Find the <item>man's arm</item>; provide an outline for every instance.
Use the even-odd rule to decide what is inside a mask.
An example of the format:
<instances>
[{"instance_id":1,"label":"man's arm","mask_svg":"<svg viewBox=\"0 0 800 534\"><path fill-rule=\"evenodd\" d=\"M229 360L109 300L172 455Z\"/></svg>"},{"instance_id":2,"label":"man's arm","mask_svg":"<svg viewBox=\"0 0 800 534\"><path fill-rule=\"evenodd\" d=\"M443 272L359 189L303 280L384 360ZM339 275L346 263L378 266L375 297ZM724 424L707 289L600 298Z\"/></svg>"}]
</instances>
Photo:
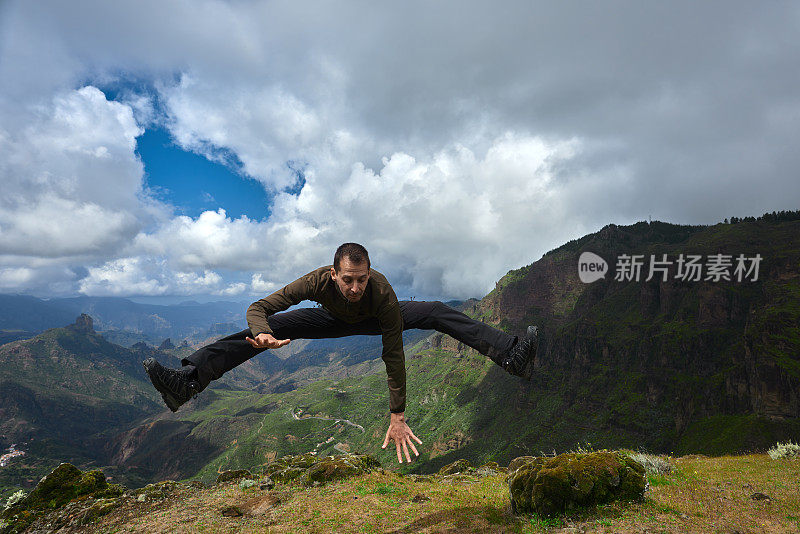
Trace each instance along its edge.
<instances>
[{"instance_id":1,"label":"man's arm","mask_svg":"<svg viewBox=\"0 0 800 534\"><path fill-rule=\"evenodd\" d=\"M378 319L382 333L382 341L383 345L382 358L386 367L390 397L390 413L404 413L406 403L406 374L402 335L403 329L402 317L399 306L395 298L393 303L386 303L378 315Z\"/></svg>"},{"instance_id":2,"label":"man's arm","mask_svg":"<svg viewBox=\"0 0 800 534\"><path fill-rule=\"evenodd\" d=\"M251 304L246 313L246 320L254 338L263 333L273 335L267 319L270 315L287 309L291 306L311 298L313 289L309 280L309 275L305 275L270 295Z\"/></svg>"},{"instance_id":3,"label":"man's arm","mask_svg":"<svg viewBox=\"0 0 800 534\"><path fill-rule=\"evenodd\" d=\"M412 461L407 447L410 447L416 456L420 455L414 445L412 439L421 444L421 440L415 436L406 422L404 414L406 401L406 376L402 334L403 328L402 317L396 297L392 291L391 295L393 302L389 302L382 310L378 317L382 332L383 350L382 358L386 365L390 395L390 424L386 434L382 448L386 448L390 440L395 442L398 462L402 464L401 448L405 454L407 462Z\"/></svg>"}]
</instances>

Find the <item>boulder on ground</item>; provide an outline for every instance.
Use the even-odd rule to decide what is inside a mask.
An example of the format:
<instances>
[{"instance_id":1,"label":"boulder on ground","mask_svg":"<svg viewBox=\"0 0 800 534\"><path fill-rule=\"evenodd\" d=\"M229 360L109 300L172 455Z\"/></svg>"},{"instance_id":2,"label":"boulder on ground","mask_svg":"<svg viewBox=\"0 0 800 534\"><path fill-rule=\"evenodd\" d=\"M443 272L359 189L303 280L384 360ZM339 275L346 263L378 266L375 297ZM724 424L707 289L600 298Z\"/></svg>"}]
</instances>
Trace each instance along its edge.
<instances>
[{"instance_id":1,"label":"boulder on ground","mask_svg":"<svg viewBox=\"0 0 800 534\"><path fill-rule=\"evenodd\" d=\"M139 503L140 502L159 501L165 499L177 488L180 483L169 480L151 484L134 490L133 493Z\"/></svg>"},{"instance_id":2,"label":"boulder on ground","mask_svg":"<svg viewBox=\"0 0 800 534\"><path fill-rule=\"evenodd\" d=\"M120 502L114 497L119 497L124 491L122 487L116 484L108 484L104 474L99 470L84 472L69 463L62 463L40 481L31 493L7 508L0 513L0 532L20 532L40 517L52 511L60 509L72 501L80 498L90 514L82 514L82 522L87 522L107 512ZM54 522L61 524L58 518Z\"/></svg>"},{"instance_id":3,"label":"boulder on ground","mask_svg":"<svg viewBox=\"0 0 800 534\"><path fill-rule=\"evenodd\" d=\"M569 453L550 458L538 457L523 463L513 471L509 469L507 480L510 488L512 509L516 513L535 513L546 516L562 513L570 509L605 503L617 500L629 501L642 499L647 486L644 468L629 457L615 452L596 452L592 453Z\"/></svg>"},{"instance_id":4,"label":"boulder on ground","mask_svg":"<svg viewBox=\"0 0 800 534\"><path fill-rule=\"evenodd\" d=\"M473 467L467 459L460 459L442 467L433 477L437 480L444 482L456 482L474 480L477 478L496 475L507 470L499 466L496 462L490 461L478 467Z\"/></svg>"},{"instance_id":5,"label":"boulder on ground","mask_svg":"<svg viewBox=\"0 0 800 534\"><path fill-rule=\"evenodd\" d=\"M331 456L321 459L309 468L301 479L302 483L307 486L321 485L330 482L368 473L374 469L380 468L380 462L372 456L366 455L347 454L343 455Z\"/></svg>"},{"instance_id":6,"label":"boulder on ground","mask_svg":"<svg viewBox=\"0 0 800 534\"><path fill-rule=\"evenodd\" d=\"M535 456L522 456L514 459L510 462L507 469L508 469L509 474L515 470L519 467L535 459Z\"/></svg>"},{"instance_id":7,"label":"boulder on ground","mask_svg":"<svg viewBox=\"0 0 800 534\"><path fill-rule=\"evenodd\" d=\"M472 466L468 460L464 459L459 459L449 464L444 466L439 470L437 474L442 475L449 475L458 473L462 473L468 471Z\"/></svg>"},{"instance_id":8,"label":"boulder on ground","mask_svg":"<svg viewBox=\"0 0 800 534\"><path fill-rule=\"evenodd\" d=\"M245 516L246 515L255 516L268 514L270 510L278 506L282 501L281 495L269 493L265 495L260 495L249 500L239 506L239 508Z\"/></svg>"},{"instance_id":9,"label":"boulder on ground","mask_svg":"<svg viewBox=\"0 0 800 534\"><path fill-rule=\"evenodd\" d=\"M73 465L68 463L62 463L40 481L31 493L13 506L13 508L29 510L42 510L58 508L75 498L87 495L98 498L120 496L123 490L121 486L108 484L102 471L98 470L83 472Z\"/></svg>"},{"instance_id":10,"label":"boulder on ground","mask_svg":"<svg viewBox=\"0 0 800 534\"><path fill-rule=\"evenodd\" d=\"M217 483L221 483L234 481L239 480L243 478L253 478L253 476L248 470L244 469L238 470L228 470L221 472L218 476L216 480Z\"/></svg>"},{"instance_id":11,"label":"boulder on ground","mask_svg":"<svg viewBox=\"0 0 800 534\"><path fill-rule=\"evenodd\" d=\"M272 462L266 467L265 474L277 483L285 483L300 477L319 459L312 454L307 453L302 455L286 456L280 458Z\"/></svg>"},{"instance_id":12,"label":"boulder on ground","mask_svg":"<svg viewBox=\"0 0 800 534\"><path fill-rule=\"evenodd\" d=\"M309 486L320 485L332 481L365 474L380 467L379 461L370 455L347 454L319 458L311 454L293 456L285 456L269 464L263 473L276 482L285 483L297 479L304 485Z\"/></svg>"}]
</instances>

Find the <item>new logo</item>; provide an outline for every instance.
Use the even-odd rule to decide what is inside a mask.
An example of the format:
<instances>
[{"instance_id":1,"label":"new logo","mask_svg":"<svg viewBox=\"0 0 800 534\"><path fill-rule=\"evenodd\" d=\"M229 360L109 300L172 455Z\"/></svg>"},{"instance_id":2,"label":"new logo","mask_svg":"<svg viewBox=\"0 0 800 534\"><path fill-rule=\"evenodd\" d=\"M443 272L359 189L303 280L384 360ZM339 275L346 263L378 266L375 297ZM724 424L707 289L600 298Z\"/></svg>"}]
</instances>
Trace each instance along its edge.
<instances>
[{"instance_id":1,"label":"new logo","mask_svg":"<svg viewBox=\"0 0 800 534\"><path fill-rule=\"evenodd\" d=\"M578 272L580 280L584 283L591 283L601 278L604 278L608 270L608 264L603 258L591 252L586 251L586 252L581 253L578 263Z\"/></svg>"}]
</instances>

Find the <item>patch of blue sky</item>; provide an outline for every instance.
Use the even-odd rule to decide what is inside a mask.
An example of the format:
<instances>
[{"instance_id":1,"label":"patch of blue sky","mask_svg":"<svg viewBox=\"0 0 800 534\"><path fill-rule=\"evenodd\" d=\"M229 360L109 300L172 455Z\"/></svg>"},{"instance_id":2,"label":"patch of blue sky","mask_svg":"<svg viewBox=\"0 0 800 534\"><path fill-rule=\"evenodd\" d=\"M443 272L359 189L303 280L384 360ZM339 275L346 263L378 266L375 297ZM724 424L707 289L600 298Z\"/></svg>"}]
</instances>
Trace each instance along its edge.
<instances>
[{"instance_id":1,"label":"patch of blue sky","mask_svg":"<svg viewBox=\"0 0 800 534\"><path fill-rule=\"evenodd\" d=\"M240 171L241 163L234 153L223 148L210 146L203 149L213 157L211 158L183 149L174 142L164 124L164 113L158 98L158 92L149 81L128 75L121 75L101 82L90 82L104 92L108 100L129 101L134 94L148 97L154 106L154 113L149 123L140 125L146 130L137 139L137 154L143 162L145 170L145 185L156 198L174 207L177 213L195 218L205 211L215 211L221 207L230 218L238 218L244 215L253 220L263 220L269 217L272 197L257 180L251 178ZM291 162L286 164L301 176L302 167L292 168Z\"/></svg>"},{"instance_id":2,"label":"patch of blue sky","mask_svg":"<svg viewBox=\"0 0 800 534\"><path fill-rule=\"evenodd\" d=\"M260 183L237 172L232 165L210 160L200 155L182 149L174 143L165 128L157 127L148 129L137 139L137 152L144 164L147 184L157 198L174 206L179 213L193 217L199 216L203 211L224 209L229 217L237 218L243 215L255 220L265 219L269 216L271 198ZM228 158L218 158L222 161Z\"/></svg>"}]
</instances>

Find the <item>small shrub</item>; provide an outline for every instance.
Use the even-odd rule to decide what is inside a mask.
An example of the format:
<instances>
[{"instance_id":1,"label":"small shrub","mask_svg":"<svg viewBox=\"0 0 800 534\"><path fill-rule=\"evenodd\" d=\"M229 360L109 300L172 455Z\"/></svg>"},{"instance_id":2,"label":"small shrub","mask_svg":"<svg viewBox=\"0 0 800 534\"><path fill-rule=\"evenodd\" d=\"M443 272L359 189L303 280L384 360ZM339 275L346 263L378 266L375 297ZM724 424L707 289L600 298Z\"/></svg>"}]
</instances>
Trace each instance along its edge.
<instances>
[{"instance_id":1,"label":"small shrub","mask_svg":"<svg viewBox=\"0 0 800 534\"><path fill-rule=\"evenodd\" d=\"M570 451L570 452L578 454L589 454L594 452L598 452L593 448L591 443L587 442L584 446L579 442L574 450Z\"/></svg>"},{"instance_id":2,"label":"small shrub","mask_svg":"<svg viewBox=\"0 0 800 534\"><path fill-rule=\"evenodd\" d=\"M768 450L768 455L774 460L786 458L796 458L800 457L800 445L794 443L790 441L785 443L778 443L773 447Z\"/></svg>"},{"instance_id":3,"label":"small shrub","mask_svg":"<svg viewBox=\"0 0 800 534\"><path fill-rule=\"evenodd\" d=\"M8 508L19 502L25 498L26 494L23 490L19 490L8 498L5 506Z\"/></svg>"},{"instance_id":4,"label":"small shrub","mask_svg":"<svg viewBox=\"0 0 800 534\"><path fill-rule=\"evenodd\" d=\"M673 469L673 465L667 460L662 457L650 454L635 452L628 452L626 456L639 463L644 467L647 474L654 475L667 475L671 473Z\"/></svg>"}]
</instances>

